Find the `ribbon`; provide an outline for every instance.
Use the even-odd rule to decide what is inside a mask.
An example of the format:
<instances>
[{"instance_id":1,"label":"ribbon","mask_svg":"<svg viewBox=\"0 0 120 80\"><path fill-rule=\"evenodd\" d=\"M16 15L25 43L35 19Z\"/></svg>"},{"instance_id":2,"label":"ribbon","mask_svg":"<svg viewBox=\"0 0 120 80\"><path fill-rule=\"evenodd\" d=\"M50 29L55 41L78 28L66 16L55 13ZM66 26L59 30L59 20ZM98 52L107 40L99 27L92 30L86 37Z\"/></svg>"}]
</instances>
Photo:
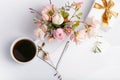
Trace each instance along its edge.
<instances>
[{"instance_id":1,"label":"ribbon","mask_svg":"<svg viewBox=\"0 0 120 80\"><path fill-rule=\"evenodd\" d=\"M109 20L110 20L112 16L117 17L118 15L118 13L114 11L111 10L111 8L116 4L111 0L109 0L107 3L107 0L102 0L103 5L99 4L100 3L95 3L94 8L99 9L105 9L105 10L102 16L102 22L103 26L108 26L109 22Z\"/></svg>"}]
</instances>

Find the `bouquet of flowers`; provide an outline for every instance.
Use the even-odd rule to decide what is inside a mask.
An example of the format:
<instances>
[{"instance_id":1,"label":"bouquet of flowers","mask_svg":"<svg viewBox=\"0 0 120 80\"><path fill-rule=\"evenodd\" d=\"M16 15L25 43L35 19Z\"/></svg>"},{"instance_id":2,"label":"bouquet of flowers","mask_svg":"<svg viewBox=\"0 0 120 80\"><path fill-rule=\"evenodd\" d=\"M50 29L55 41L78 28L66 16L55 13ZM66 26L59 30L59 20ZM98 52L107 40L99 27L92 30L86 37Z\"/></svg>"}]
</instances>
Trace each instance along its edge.
<instances>
[{"instance_id":1,"label":"bouquet of flowers","mask_svg":"<svg viewBox=\"0 0 120 80\"><path fill-rule=\"evenodd\" d=\"M96 28L95 25L97 24L92 23L88 24L83 21L81 21L82 12L80 12L81 7L83 4L83 2L73 2L71 5L69 2L64 5L66 6L63 6L59 8L58 8L54 5L52 4L51 0L50 0L50 4L47 5L43 7L42 11L40 12L38 12L38 11L31 8L30 9L32 13L36 13L40 16L35 18L34 17L34 21L38 26L38 27L35 31L35 33L36 37L42 40L44 40L46 37L49 41L53 41L55 39L63 41L63 40L67 39L67 37L72 41L73 41L77 44L84 40L84 37L85 39L87 35L95 34L91 32L93 31L94 32ZM79 28L81 25L81 23L85 25L81 26L83 27L83 29L79 29ZM72 13L74 14L70 14L70 11L74 12Z\"/></svg>"},{"instance_id":2,"label":"bouquet of flowers","mask_svg":"<svg viewBox=\"0 0 120 80\"><path fill-rule=\"evenodd\" d=\"M59 8L57 8L54 4L53 5L51 0L49 0L50 4L45 5L41 11L40 12L34 9L30 8L31 12L32 13L36 13L40 16L34 18L34 22L38 25L38 27L34 32L35 36L39 39L44 40L46 37L50 43L52 41L55 39L62 41L66 40L67 39L68 39L76 43L77 44L78 44L85 40L86 38L95 37L95 38L100 37L99 35L100 27L101 25L99 21L94 19L94 18L90 17L92 18L87 18L86 21L81 21L82 12L80 12L80 10L83 4L83 2L77 2L69 3L69 2L67 3L63 6ZM101 43L101 42L98 41L98 38L97 41L95 43L95 49L94 47L93 52L98 53L96 52L101 52L100 48L99 47Z\"/></svg>"}]
</instances>

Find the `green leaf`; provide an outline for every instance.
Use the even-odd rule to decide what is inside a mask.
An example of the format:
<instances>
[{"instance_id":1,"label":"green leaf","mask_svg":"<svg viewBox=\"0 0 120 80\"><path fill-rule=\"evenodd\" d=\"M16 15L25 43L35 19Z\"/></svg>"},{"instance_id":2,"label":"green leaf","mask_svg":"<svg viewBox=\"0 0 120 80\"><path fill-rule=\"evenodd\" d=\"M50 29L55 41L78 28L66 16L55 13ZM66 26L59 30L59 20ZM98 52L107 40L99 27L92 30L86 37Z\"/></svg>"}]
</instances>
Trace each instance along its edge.
<instances>
[{"instance_id":1,"label":"green leaf","mask_svg":"<svg viewBox=\"0 0 120 80\"><path fill-rule=\"evenodd\" d=\"M80 19L80 17L76 15L77 18Z\"/></svg>"},{"instance_id":2,"label":"green leaf","mask_svg":"<svg viewBox=\"0 0 120 80\"><path fill-rule=\"evenodd\" d=\"M97 42L100 44L102 44L102 42Z\"/></svg>"},{"instance_id":3,"label":"green leaf","mask_svg":"<svg viewBox=\"0 0 120 80\"><path fill-rule=\"evenodd\" d=\"M55 13L53 12L55 11L51 10L47 13L51 16Z\"/></svg>"},{"instance_id":4,"label":"green leaf","mask_svg":"<svg viewBox=\"0 0 120 80\"><path fill-rule=\"evenodd\" d=\"M63 11L65 11L65 8L63 7L60 9Z\"/></svg>"},{"instance_id":5,"label":"green leaf","mask_svg":"<svg viewBox=\"0 0 120 80\"><path fill-rule=\"evenodd\" d=\"M80 19L81 15L82 17L82 12L79 13L75 16L79 19Z\"/></svg>"},{"instance_id":6,"label":"green leaf","mask_svg":"<svg viewBox=\"0 0 120 80\"><path fill-rule=\"evenodd\" d=\"M54 27L59 27L61 26L57 24L53 24Z\"/></svg>"},{"instance_id":7,"label":"green leaf","mask_svg":"<svg viewBox=\"0 0 120 80\"><path fill-rule=\"evenodd\" d=\"M99 46L99 43L98 43L94 46L93 51L95 53L101 53L102 52Z\"/></svg>"},{"instance_id":8,"label":"green leaf","mask_svg":"<svg viewBox=\"0 0 120 80\"><path fill-rule=\"evenodd\" d=\"M64 18L68 18L69 14L70 13L66 12L64 8L62 8L61 13L61 14L63 17Z\"/></svg>"},{"instance_id":9,"label":"green leaf","mask_svg":"<svg viewBox=\"0 0 120 80\"><path fill-rule=\"evenodd\" d=\"M72 26L72 30L74 30L80 25L80 21L76 21Z\"/></svg>"},{"instance_id":10,"label":"green leaf","mask_svg":"<svg viewBox=\"0 0 120 80\"><path fill-rule=\"evenodd\" d=\"M83 13L81 12L76 15L80 17L81 16L82 16Z\"/></svg>"},{"instance_id":11,"label":"green leaf","mask_svg":"<svg viewBox=\"0 0 120 80\"><path fill-rule=\"evenodd\" d=\"M62 14L63 18L68 18L69 14L70 13L64 12L60 13Z\"/></svg>"},{"instance_id":12,"label":"green leaf","mask_svg":"<svg viewBox=\"0 0 120 80\"><path fill-rule=\"evenodd\" d=\"M76 6L75 9L77 12L80 8Z\"/></svg>"},{"instance_id":13,"label":"green leaf","mask_svg":"<svg viewBox=\"0 0 120 80\"><path fill-rule=\"evenodd\" d=\"M93 52L96 53L97 53L96 49L94 49Z\"/></svg>"},{"instance_id":14,"label":"green leaf","mask_svg":"<svg viewBox=\"0 0 120 80\"><path fill-rule=\"evenodd\" d=\"M33 19L34 23L37 23L39 19L37 18L35 18Z\"/></svg>"},{"instance_id":15,"label":"green leaf","mask_svg":"<svg viewBox=\"0 0 120 80\"><path fill-rule=\"evenodd\" d=\"M96 47L99 53L101 53L101 50L98 46Z\"/></svg>"}]
</instances>

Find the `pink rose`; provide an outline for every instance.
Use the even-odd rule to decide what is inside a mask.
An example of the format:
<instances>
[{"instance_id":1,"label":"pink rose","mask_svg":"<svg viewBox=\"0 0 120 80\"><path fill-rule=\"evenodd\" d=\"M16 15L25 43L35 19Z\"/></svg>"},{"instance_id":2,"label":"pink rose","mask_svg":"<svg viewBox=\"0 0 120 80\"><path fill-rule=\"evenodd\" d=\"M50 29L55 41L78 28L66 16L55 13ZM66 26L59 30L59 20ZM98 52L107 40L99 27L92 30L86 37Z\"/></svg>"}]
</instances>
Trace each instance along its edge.
<instances>
[{"instance_id":1,"label":"pink rose","mask_svg":"<svg viewBox=\"0 0 120 80\"><path fill-rule=\"evenodd\" d=\"M74 2L75 5L78 10L81 6L82 6L83 2Z\"/></svg>"},{"instance_id":2,"label":"pink rose","mask_svg":"<svg viewBox=\"0 0 120 80\"><path fill-rule=\"evenodd\" d=\"M98 24L99 26L99 21L97 20L93 17L88 17L85 22L90 25L92 26L90 27L99 27Z\"/></svg>"},{"instance_id":3,"label":"pink rose","mask_svg":"<svg viewBox=\"0 0 120 80\"><path fill-rule=\"evenodd\" d=\"M50 36L48 38L49 43L50 41L51 43L54 39L54 37Z\"/></svg>"},{"instance_id":4,"label":"pink rose","mask_svg":"<svg viewBox=\"0 0 120 80\"><path fill-rule=\"evenodd\" d=\"M42 11L41 13L42 15L43 20L47 21L51 21L51 16L52 16L55 9L54 5L50 5L52 4L45 6Z\"/></svg>"},{"instance_id":5,"label":"pink rose","mask_svg":"<svg viewBox=\"0 0 120 80\"><path fill-rule=\"evenodd\" d=\"M38 20L37 23L40 27L42 25L42 21L40 20Z\"/></svg>"},{"instance_id":6,"label":"pink rose","mask_svg":"<svg viewBox=\"0 0 120 80\"><path fill-rule=\"evenodd\" d=\"M71 27L67 27L65 30L66 34L69 35L70 35L70 34L72 30L72 28Z\"/></svg>"},{"instance_id":7,"label":"pink rose","mask_svg":"<svg viewBox=\"0 0 120 80\"><path fill-rule=\"evenodd\" d=\"M63 29L61 28L57 28L59 29L55 30L53 34L55 38L56 38L60 40L64 40L66 35Z\"/></svg>"},{"instance_id":8,"label":"pink rose","mask_svg":"<svg viewBox=\"0 0 120 80\"><path fill-rule=\"evenodd\" d=\"M51 17L48 15L43 13L42 15L42 19L45 21L47 21L51 20Z\"/></svg>"},{"instance_id":9,"label":"pink rose","mask_svg":"<svg viewBox=\"0 0 120 80\"><path fill-rule=\"evenodd\" d=\"M93 37L97 35L98 35L99 32L98 31L100 27L100 24L98 20L97 21L94 17L90 17L86 19L86 23L90 25L90 27L88 27L87 31L88 37Z\"/></svg>"},{"instance_id":10,"label":"pink rose","mask_svg":"<svg viewBox=\"0 0 120 80\"><path fill-rule=\"evenodd\" d=\"M43 57L44 60L50 60L50 57L48 53L45 53Z\"/></svg>"}]
</instances>

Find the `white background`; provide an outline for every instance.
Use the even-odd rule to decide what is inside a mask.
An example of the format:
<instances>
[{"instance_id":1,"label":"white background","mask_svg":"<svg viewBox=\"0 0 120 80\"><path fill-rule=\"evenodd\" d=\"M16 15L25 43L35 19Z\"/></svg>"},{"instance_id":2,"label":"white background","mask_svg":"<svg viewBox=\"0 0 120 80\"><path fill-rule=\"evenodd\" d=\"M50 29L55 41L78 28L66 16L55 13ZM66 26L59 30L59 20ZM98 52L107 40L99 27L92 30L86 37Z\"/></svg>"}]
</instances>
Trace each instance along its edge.
<instances>
[{"instance_id":1,"label":"white background","mask_svg":"<svg viewBox=\"0 0 120 80\"><path fill-rule=\"evenodd\" d=\"M30 13L29 7L30 9L31 7L35 9L40 10L42 6L48 3L48 0L0 0L0 50L0 80L58 80L52 75L56 72L53 69L41 60L36 57L36 58L29 63L25 64L19 64L14 61L11 57L10 52L10 47L13 41L18 38L21 37L30 37L35 40L34 34L33 36L33 31L36 27L36 26L32 21L35 15ZM92 46L91 40L86 41L80 45L76 46L75 44L71 43L66 53L63 58L58 70L59 70L62 76L63 76L63 80L120 80L120 75L119 77L120 71L120 46L119 25L120 17L118 17L114 23L111 23L112 29L111 29L106 33L105 33L103 41L104 44L102 45L103 49L103 53L97 54L93 54L90 50ZM54 43L48 43L46 49L48 52L52 53L51 56L53 61L56 62L57 60L56 55L59 55L62 48L63 48L64 42L57 42L57 41ZM83 19L86 16L93 2L93 0L82 0L84 1L84 5L81 11L83 12ZM65 2L70 1L72 2L72 0L66 0L68 1L62 0L54 0L54 2L58 7L64 4ZM115 8L119 13L120 7L118 4L120 1L118 0L113 0L117 3L117 7ZM59 44L60 46L58 50L58 48ZM80 0L76 0L74 1L78 1Z\"/></svg>"}]
</instances>

